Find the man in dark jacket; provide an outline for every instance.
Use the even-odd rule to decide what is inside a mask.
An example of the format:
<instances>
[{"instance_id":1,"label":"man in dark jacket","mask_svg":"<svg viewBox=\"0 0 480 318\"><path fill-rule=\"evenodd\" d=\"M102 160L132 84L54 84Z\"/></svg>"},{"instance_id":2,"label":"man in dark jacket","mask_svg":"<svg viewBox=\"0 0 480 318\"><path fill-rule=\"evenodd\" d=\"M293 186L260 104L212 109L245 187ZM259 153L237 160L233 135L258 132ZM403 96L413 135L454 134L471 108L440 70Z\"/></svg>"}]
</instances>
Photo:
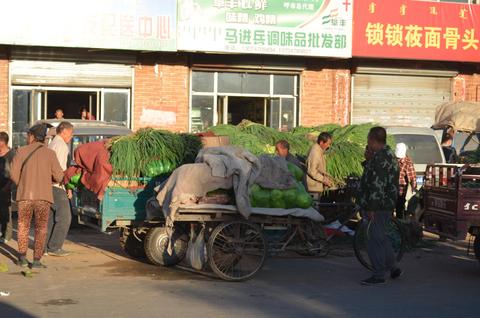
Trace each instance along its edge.
<instances>
[{"instance_id":1,"label":"man in dark jacket","mask_svg":"<svg viewBox=\"0 0 480 318\"><path fill-rule=\"evenodd\" d=\"M373 276L361 282L365 285L375 285L385 283L385 273L389 269L391 278L395 279L401 276L402 272L396 265L394 252L391 243L386 235L386 226L390 221L396 205L399 184L399 167L395 155L386 143L386 132L384 128L380 127L375 127L370 130L368 137L368 149L372 152L373 157L365 162L363 175L361 179L360 190L358 201L360 206L367 215L369 221L368 232L367 250L373 269Z\"/></svg>"},{"instance_id":2,"label":"man in dark jacket","mask_svg":"<svg viewBox=\"0 0 480 318\"><path fill-rule=\"evenodd\" d=\"M9 137L6 132L0 132L0 233L1 231L0 239L0 243L7 243L12 237L11 203L11 197L12 183L10 179L10 168L15 152L8 147Z\"/></svg>"}]
</instances>

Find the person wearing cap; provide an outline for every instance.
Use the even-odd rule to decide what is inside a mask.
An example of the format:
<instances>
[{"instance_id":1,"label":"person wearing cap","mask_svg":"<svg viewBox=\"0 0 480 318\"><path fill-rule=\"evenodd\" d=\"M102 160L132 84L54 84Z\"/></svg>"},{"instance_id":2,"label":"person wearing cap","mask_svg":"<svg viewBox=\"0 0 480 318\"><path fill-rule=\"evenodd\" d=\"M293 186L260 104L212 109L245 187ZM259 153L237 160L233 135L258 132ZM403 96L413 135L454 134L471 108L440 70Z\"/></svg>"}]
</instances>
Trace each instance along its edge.
<instances>
[{"instance_id":1,"label":"person wearing cap","mask_svg":"<svg viewBox=\"0 0 480 318\"><path fill-rule=\"evenodd\" d=\"M413 192L416 191L416 173L413 162L407 155L407 147L405 143L398 143L396 146L395 154L397 158L399 166L400 173L399 178L399 193L397 199L396 208L395 213L397 218L403 219L404 218L406 198L408 187L410 185Z\"/></svg>"},{"instance_id":2,"label":"person wearing cap","mask_svg":"<svg viewBox=\"0 0 480 318\"><path fill-rule=\"evenodd\" d=\"M43 268L45 267L41 262L47 235L47 228L51 204L53 203L52 182L61 182L64 174L59 162L54 151L47 148L44 142L46 137L48 126L44 124L38 124L31 127L27 133L27 146L19 148L12 162L10 175L12 180L17 185L17 193L16 200L18 203L18 232L17 236L19 257L18 265L23 267L30 266L33 268ZM33 262L30 265L27 259L27 252L28 248L30 227L32 215L35 219L34 250Z\"/></svg>"}]
</instances>

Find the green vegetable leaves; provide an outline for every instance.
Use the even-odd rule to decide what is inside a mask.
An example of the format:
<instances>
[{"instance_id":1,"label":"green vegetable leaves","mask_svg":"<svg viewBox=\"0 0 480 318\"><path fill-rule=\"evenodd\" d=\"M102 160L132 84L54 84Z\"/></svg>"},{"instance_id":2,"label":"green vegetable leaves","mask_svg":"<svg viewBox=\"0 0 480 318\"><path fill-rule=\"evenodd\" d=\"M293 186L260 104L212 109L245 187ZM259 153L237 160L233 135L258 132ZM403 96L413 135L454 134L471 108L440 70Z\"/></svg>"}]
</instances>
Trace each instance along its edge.
<instances>
[{"instance_id":1,"label":"green vegetable leaves","mask_svg":"<svg viewBox=\"0 0 480 318\"><path fill-rule=\"evenodd\" d=\"M129 177L138 177L142 176L152 177L171 172L181 164L193 162L197 154L201 147L201 142L198 136L187 134L176 134L171 132L149 128L138 130L135 134L114 138L111 145L111 156L110 161L114 170L114 175Z\"/></svg>"}]
</instances>

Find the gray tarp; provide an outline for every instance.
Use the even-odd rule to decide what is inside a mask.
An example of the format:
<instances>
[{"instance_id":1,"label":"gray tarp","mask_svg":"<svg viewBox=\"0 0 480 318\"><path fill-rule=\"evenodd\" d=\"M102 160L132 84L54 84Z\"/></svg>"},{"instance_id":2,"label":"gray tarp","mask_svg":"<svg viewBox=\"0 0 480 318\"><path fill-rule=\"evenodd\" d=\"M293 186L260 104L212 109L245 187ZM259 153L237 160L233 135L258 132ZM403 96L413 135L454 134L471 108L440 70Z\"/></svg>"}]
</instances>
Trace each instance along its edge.
<instances>
[{"instance_id":1,"label":"gray tarp","mask_svg":"<svg viewBox=\"0 0 480 318\"><path fill-rule=\"evenodd\" d=\"M197 156L196 163L206 163L211 169L211 175L215 177L228 178L232 178L232 183L238 210L245 218L248 218L251 212L249 194L249 190L261 172L261 165L258 158L244 149L230 146L223 147L214 147L202 149Z\"/></svg>"},{"instance_id":2,"label":"gray tarp","mask_svg":"<svg viewBox=\"0 0 480 318\"><path fill-rule=\"evenodd\" d=\"M212 176L212 169L205 163L199 163L195 164L185 164L176 169L169 178L162 186L157 196L157 200L162 208L165 217L169 225L173 225L176 212L179 206L188 203L196 203L200 197L205 196L208 192L220 189L230 189L232 186L232 177L218 177Z\"/></svg>"},{"instance_id":3,"label":"gray tarp","mask_svg":"<svg viewBox=\"0 0 480 318\"><path fill-rule=\"evenodd\" d=\"M475 132L480 132L480 102L467 102L464 101L460 102L451 102L440 105L436 108L435 123L432 127L434 129L443 129L451 127L456 131Z\"/></svg>"}]
</instances>

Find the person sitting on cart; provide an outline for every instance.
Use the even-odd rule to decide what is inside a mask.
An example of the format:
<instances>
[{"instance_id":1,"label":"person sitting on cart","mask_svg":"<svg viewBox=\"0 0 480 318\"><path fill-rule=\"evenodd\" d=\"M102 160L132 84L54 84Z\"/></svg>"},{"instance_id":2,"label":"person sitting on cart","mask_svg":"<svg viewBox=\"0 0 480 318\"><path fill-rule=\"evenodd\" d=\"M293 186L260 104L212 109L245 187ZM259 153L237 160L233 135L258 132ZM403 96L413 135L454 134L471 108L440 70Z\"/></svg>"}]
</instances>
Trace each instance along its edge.
<instances>
[{"instance_id":1,"label":"person sitting on cart","mask_svg":"<svg viewBox=\"0 0 480 318\"><path fill-rule=\"evenodd\" d=\"M456 163L457 159L456 149L453 146L453 136L449 133L448 132L443 134L441 144L445 159L446 163Z\"/></svg>"},{"instance_id":2,"label":"person sitting on cart","mask_svg":"<svg viewBox=\"0 0 480 318\"><path fill-rule=\"evenodd\" d=\"M321 132L317 139L317 142L311 148L306 162L307 170L306 177L307 191L313 193L314 200L319 201L322 193L327 187L331 187L333 184L331 177L327 172L326 167L327 169L324 153L332 145L332 135L327 132Z\"/></svg>"},{"instance_id":3,"label":"person sitting on cart","mask_svg":"<svg viewBox=\"0 0 480 318\"><path fill-rule=\"evenodd\" d=\"M407 148L406 144L402 143L398 143L396 146L395 154L397 158L399 166L400 173L399 180L399 191L396 206L395 213L397 218L402 219L404 218L405 207L407 191L410 184L413 193L415 192L417 187L416 180L416 173L413 162L407 154Z\"/></svg>"},{"instance_id":4,"label":"person sitting on cart","mask_svg":"<svg viewBox=\"0 0 480 318\"><path fill-rule=\"evenodd\" d=\"M291 163L295 165L304 171L305 167L295 156L290 153L290 147L289 143L285 140L281 140L277 142L275 146L276 152L278 156L284 158L286 161Z\"/></svg>"},{"instance_id":5,"label":"person sitting on cart","mask_svg":"<svg viewBox=\"0 0 480 318\"><path fill-rule=\"evenodd\" d=\"M385 283L385 273L390 270L390 278L395 279L402 275L402 270L397 267L393 248L390 241L386 235L386 225L392 216L396 203L398 192L399 169L397 161L393 152L386 143L387 137L386 130L382 127L373 127L368 134L368 147L365 153L366 157L363 174L361 178L360 187L357 201L363 212L367 214L367 220L369 221L368 230L367 250L373 269L373 275L369 278L362 281L362 285L377 285ZM373 157L367 158L373 154Z\"/></svg>"}]
</instances>

